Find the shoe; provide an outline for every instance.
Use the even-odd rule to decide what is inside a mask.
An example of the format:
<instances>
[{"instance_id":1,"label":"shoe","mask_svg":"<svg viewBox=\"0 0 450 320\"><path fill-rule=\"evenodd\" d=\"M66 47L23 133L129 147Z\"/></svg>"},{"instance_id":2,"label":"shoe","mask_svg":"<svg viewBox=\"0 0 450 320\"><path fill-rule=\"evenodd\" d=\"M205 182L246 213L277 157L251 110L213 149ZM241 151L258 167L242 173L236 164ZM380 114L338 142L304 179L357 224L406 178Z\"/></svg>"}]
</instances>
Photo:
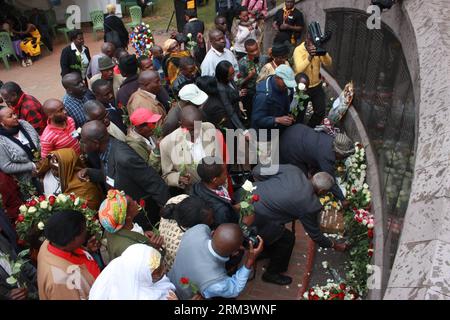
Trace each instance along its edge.
<instances>
[{"instance_id":1,"label":"shoe","mask_svg":"<svg viewBox=\"0 0 450 320\"><path fill-rule=\"evenodd\" d=\"M21 60L23 61L21 63L22 67L27 67L28 66L25 60Z\"/></svg>"},{"instance_id":2,"label":"shoe","mask_svg":"<svg viewBox=\"0 0 450 320\"><path fill-rule=\"evenodd\" d=\"M33 63L31 59L28 59L27 64L29 66L31 66Z\"/></svg>"},{"instance_id":3,"label":"shoe","mask_svg":"<svg viewBox=\"0 0 450 320\"><path fill-rule=\"evenodd\" d=\"M292 278L288 276L280 274L273 274L266 272L262 275L262 280L266 282L273 283L278 285L282 285L284 286L288 285L292 283Z\"/></svg>"}]
</instances>

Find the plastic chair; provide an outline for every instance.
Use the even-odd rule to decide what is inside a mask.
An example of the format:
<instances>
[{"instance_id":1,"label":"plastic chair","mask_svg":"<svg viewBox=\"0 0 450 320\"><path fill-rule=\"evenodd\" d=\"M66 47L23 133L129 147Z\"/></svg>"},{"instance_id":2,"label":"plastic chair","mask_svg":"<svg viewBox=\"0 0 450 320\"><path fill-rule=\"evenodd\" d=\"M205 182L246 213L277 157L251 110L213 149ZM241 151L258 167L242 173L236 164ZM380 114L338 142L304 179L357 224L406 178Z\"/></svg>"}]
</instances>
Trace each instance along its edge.
<instances>
[{"instance_id":1,"label":"plastic chair","mask_svg":"<svg viewBox=\"0 0 450 320\"><path fill-rule=\"evenodd\" d=\"M67 43L71 42L69 40L68 33L74 29L67 28L65 25L65 27L61 27L57 28L57 32L60 33L62 33L64 35L66 43ZM70 16L70 15L66 13L65 16L65 22Z\"/></svg>"},{"instance_id":2,"label":"plastic chair","mask_svg":"<svg viewBox=\"0 0 450 320\"><path fill-rule=\"evenodd\" d=\"M142 12L140 7L138 6L133 6L129 8L130 12L130 15L132 19L132 22L127 24L128 27L133 28L141 24L142 20Z\"/></svg>"},{"instance_id":3,"label":"plastic chair","mask_svg":"<svg viewBox=\"0 0 450 320\"><path fill-rule=\"evenodd\" d=\"M91 20L93 24L93 32L94 40L97 41L97 31L103 31L104 33L104 16L103 11L99 10L97 10L90 12L90 14Z\"/></svg>"},{"instance_id":4,"label":"plastic chair","mask_svg":"<svg viewBox=\"0 0 450 320\"><path fill-rule=\"evenodd\" d=\"M1 49L0 54L0 58L2 58L5 66L9 71L10 67L8 57L9 55L13 55L17 61L17 62L21 62L20 61L15 52L12 43L10 36L7 32L0 32L0 47Z\"/></svg>"}]
</instances>

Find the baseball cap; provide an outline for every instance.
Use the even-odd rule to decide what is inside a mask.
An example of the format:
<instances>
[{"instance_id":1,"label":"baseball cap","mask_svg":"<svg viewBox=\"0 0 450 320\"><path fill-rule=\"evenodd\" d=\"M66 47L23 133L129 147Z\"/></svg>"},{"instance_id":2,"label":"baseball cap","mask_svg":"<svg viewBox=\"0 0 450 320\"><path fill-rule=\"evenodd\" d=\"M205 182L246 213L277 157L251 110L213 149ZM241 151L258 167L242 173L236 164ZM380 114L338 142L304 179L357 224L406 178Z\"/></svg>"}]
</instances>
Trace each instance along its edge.
<instances>
[{"instance_id":1,"label":"baseball cap","mask_svg":"<svg viewBox=\"0 0 450 320\"><path fill-rule=\"evenodd\" d=\"M184 101L188 101L194 104L195 105L199 106L205 103L208 98L208 95L203 91L198 88L197 85L193 84L186 84L179 92L179 98Z\"/></svg>"},{"instance_id":2,"label":"baseball cap","mask_svg":"<svg viewBox=\"0 0 450 320\"><path fill-rule=\"evenodd\" d=\"M149 110L141 107L142 108L137 108L132 114L130 118L130 123L131 121L132 125L137 126L141 125L145 123L154 123L158 122L161 118L162 116L158 114L153 113Z\"/></svg>"},{"instance_id":3,"label":"baseball cap","mask_svg":"<svg viewBox=\"0 0 450 320\"><path fill-rule=\"evenodd\" d=\"M283 65L278 66L275 71L275 75L281 78L284 82L287 87L292 88L296 88L297 84L295 80L295 76L293 70L288 66L283 64Z\"/></svg>"}]
</instances>

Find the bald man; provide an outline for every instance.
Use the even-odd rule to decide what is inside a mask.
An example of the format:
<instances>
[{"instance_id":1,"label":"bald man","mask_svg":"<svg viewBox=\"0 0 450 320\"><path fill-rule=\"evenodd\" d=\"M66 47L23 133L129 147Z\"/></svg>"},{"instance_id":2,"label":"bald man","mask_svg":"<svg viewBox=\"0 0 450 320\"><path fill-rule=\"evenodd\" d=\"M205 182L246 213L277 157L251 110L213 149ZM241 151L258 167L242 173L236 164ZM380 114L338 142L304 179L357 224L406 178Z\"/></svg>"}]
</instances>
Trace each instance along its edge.
<instances>
[{"instance_id":1,"label":"bald man","mask_svg":"<svg viewBox=\"0 0 450 320\"><path fill-rule=\"evenodd\" d=\"M184 300L192 298L193 294L191 289L183 287L180 283L181 278L186 277L199 288L200 293L204 298L209 299L214 297L231 298L237 297L244 289L255 261L258 256L262 251L264 246L263 241L259 236L259 245L255 248L249 243L248 255L243 266L230 278L227 274L225 264L229 259L243 249L243 244L244 238L240 227L236 224L222 224L215 230L213 234L207 225L201 224L191 228L185 232L181 241L175 260L174 264L168 276L171 281L176 287L176 291L180 298Z\"/></svg>"},{"instance_id":2,"label":"bald man","mask_svg":"<svg viewBox=\"0 0 450 320\"><path fill-rule=\"evenodd\" d=\"M150 230L159 220L159 212L161 207L165 205L169 197L168 187L158 173L151 167L132 149L125 143L110 136L104 123L97 120L86 122L82 129L81 136L81 140L85 153L98 155L101 161L101 166L96 166L80 172L79 177L84 180L88 179L94 182L101 183L107 187L122 190L128 195L137 201L144 199L146 203L145 209L148 215L148 220L143 214L139 215L135 221L145 230Z\"/></svg>"},{"instance_id":3,"label":"bald man","mask_svg":"<svg viewBox=\"0 0 450 320\"><path fill-rule=\"evenodd\" d=\"M223 137L220 131L216 130L213 124L206 122L202 122L203 116L196 106L188 105L182 108L180 119L180 127L164 138L160 144L162 174L164 179L169 186L183 189L187 192L190 190L193 184L200 181L196 168L197 164L206 156L216 156L224 158L222 153Z\"/></svg>"},{"instance_id":4,"label":"bald man","mask_svg":"<svg viewBox=\"0 0 450 320\"><path fill-rule=\"evenodd\" d=\"M70 117L68 117L63 104L60 100L54 99L50 99L45 101L43 106L43 110L48 119L46 128L41 136L41 157L44 158L51 152L57 150L65 148L72 148L78 154L80 154L80 147L78 139L79 135L76 129L75 121Z\"/></svg>"},{"instance_id":5,"label":"bald man","mask_svg":"<svg viewBox=\"0 0 450 320\"><path fill-rule=\"evenodd\" d=\"M130 115L138 108L141 107L149 109L153 113L163 116L158 124L162 124L166 115L166 111L162 103L158 101L157 96L162 88L161 81L159 76L157 72L149 70L151 71L144 71L139 74L138 81L139 88L136 92L132 94L128 102L127 108Z\"/></svg>"},{"instance_id":6,"label":"bald man","mask_svg":"<svg viewBox=\"0 0 450 320\"><path fill-rule=\"evenodd\" d=\"M86 121L83 105L86 102L95 98L92 92L86 87L85 82L81 78L80 74L75 72L66 74L62 79L62 84L66 91L66 93L63 98L63 103L68 115L74 119L77 128L82 127Z\"/></svg>"},{"instance_id":7,"label":"bald man","mask_svg":"<svg viewBox=\"0 0 450 320\"><path fill-rule=\"evenodd\" d=\"M230 62L233 66L237 75L239 68L238 63L234 55L230 50L226 48L226 44L225 37L223 32L217 29L214 29L209 32L209 36L211 48L206 55L201 65L202 76L215 76L215 70L217 65L222 61L226 60Z\"/></svg>"},{"instance_id":8,"label":"bald man","mask_svg":"<svg viewBox=\"0 0 450 320\"><path fill-rule=\"evenodd\" d=\"M100 73L99 66L99 60L100 58L105 56L110 57L112 60L116 49L114 44L109 42L104 42L101 48L101 53L98 54L93 56L90 62L89 66L87 70L87 77L90 78L94 76L95 75Z\"/></svg>"},{"instance_id":9,"label":"bald man","mask_svg":"<svg viewBox=\"0 0 450 320\"><path fill-rule=\"evenodd\" d=\"M96 120L103 122L107 128L108 133L113 137L123 142L126 140L126 136L122 130L113 122L109 119L109 114L104 105L100 102L96 100L91 100L84 103L84 108L86 119L87 121L91 121Z\"/></svg>"}]
</instances>

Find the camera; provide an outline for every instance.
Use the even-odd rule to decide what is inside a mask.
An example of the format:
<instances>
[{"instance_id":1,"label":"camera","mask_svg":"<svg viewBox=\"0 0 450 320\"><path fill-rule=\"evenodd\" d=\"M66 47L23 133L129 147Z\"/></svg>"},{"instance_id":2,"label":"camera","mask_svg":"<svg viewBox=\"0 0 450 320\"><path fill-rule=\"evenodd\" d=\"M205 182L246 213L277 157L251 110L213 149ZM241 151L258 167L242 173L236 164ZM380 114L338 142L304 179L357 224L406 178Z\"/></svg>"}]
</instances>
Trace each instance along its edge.
<instances>
[{"instance_id":1,"label":"camera","mask_svg":"<svg viewBox=\"0 0 450 320\"><path fill-rule=\"evenodd\" d=\"M258 235L257 228L253 226L250 227L244 224L240 225L244 238L243 245L245 249L249 249L249 241L251 241L253 245L253 249L259 246L259 240L257 236Z\"/></svg>"},{"instance_id":2,"label":"camera","mask_svg":"<svg viewBox=\"0 0 450 320\"><path fill-rule=\"evenodd\" d=\"M308 33L313 43L316 48L316 55L318 56L322 56L326 55L327 51L327 50L323 48L323 45L330 40L331 36L331 32L325 32L323 35L320 25L317 21L311 23L308 27Z\"/></svg>"}]
</instances>

